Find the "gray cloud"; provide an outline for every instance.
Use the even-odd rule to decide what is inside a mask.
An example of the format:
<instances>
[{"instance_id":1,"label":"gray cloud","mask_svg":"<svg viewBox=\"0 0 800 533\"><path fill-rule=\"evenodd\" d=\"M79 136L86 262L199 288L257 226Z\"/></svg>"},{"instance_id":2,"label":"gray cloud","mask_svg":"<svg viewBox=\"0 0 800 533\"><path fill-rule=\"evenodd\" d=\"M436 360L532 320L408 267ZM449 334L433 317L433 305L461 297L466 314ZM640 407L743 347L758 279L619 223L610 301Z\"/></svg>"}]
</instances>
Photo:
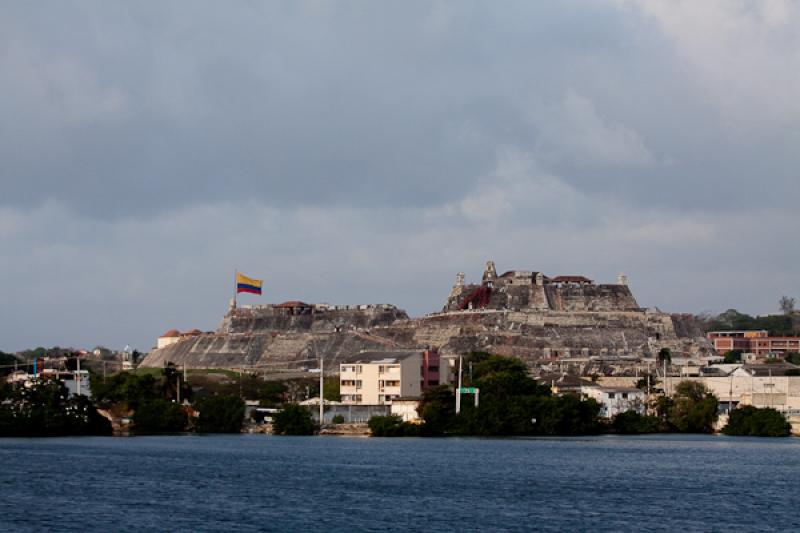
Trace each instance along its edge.
<instances>
[{"instance_id":1,"label":"gray cloud","mask_svg":"<svg viewBox=\"0 0 800 533\"><path fill-rule=\"evenodd\" d=\"M123 6L99 2L0 5L0 293L4 297L0 350L40 344L133 344L143 348L169 326L211 328L224 310L234 267L267 279L268 300L391 301L419 314L438 308L456 271L479 268L491 256L501 265L577 273L612 281L624 269L643 303L677 311L721 310L733 306L752 312L770 312L781 293L800 293L791 273L800 256L789 244L797 233L800 60L797 55L800 15L792 3L598 1L509 3L500 11L479 3L305 3L220 5L182 2Z\"/></svg>"}]
</instances>

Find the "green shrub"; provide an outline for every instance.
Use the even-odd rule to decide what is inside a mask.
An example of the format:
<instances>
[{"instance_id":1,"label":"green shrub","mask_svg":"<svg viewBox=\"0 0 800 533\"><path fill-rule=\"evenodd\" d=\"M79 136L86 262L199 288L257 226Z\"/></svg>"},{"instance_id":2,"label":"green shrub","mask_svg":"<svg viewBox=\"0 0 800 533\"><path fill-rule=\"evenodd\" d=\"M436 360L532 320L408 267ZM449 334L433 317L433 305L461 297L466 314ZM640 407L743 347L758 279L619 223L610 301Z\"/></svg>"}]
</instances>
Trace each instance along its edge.
<instances>
[{"instance_id":1,"label":"green shrub","mask_svg":"<svg viewBox=\"0 0 800 533\"><path fill-rule=\"evenodd\" d=\"M335 424L341 424L345 422L343 415L335 415L332 419L332 423Z\"/></svg>"},{"instance_id":2,"label":"green shrub","mask_svg":"<svg viewBox=\"0 0 800 533\"><path fill-rule=\"evenodd\" d=\"M771 408L758 408L751 406L744 406L731 411L728 423L722 430L725 435L746 436L777 437L786 437L790 435L791 425L781 413Z\"/></svg>"},{"instance_id":3,"label":"green shrub","mask_svg":"<svg viewBox=\"0 0 800 533\"><path fill-rule=\"evenodd\" d=\"M180 405L163 399L155 399L142 402L137 407L132 418L134 426L134 430L136 434L146 434L173 433L185 431L188 424L188 418L186 413Z\"/></svg>"},{"instance_id":4,"label":"green shrub","mask_svg":"<svg viewBox=\"0 0 800 533\"><path fill-rule=\"evenodd\" d=\"M58 436L99 435L110 435L112 431L110 422L99 414L90 400L85 396L74 396L68 399L68 393L63 384L56 380L40 380L29 388L22 386L3 386L0 401L0 437L35 437Z\"/></svg>"},{"instance_id":5,"label":"green shrub","mask_svg":"<svg viewBox=\"0 0 800 533\"><path fill-rule=\"evenodd\" d=\"M390 415L388 416L374 416L370 418L368 424L372 436L379 437L389 437L418 436L420 433L420 428L418 425L405 422L397 415Z\"/></svg>"},{"instance_id":6,"label":"green shrub","mask_svg":"<svg viewBox=\"0 0 800 533\"><path fill-rule=\"evenodd\" d=\"M660 421L657 417L653 416L642 415L634 411L626 411L615 416L611 423L610 428L613 432L621 434L638 434L655 433L659 431Z\"/></svg>"},{"instance_id":7,"label":"green shrub","mask_svg":"<svg viewBox=\"0 0 800 533\"><path fill-rule=\"evenodd\" d=\"M274 416L273 429L274 434L279 435L312 435L315 429L315 425L308 409L302 406L295 404L286 404L281 411Z\"/></svg>"},{"instance_id":8,"label":"green shrub","mask_svg":"<svg viewBox=\"0 0 800 533\"><path fill-rule=\"evenodd\" d=\"M195 406L199 413L199 417L197 423L196 431L203 433L240 433L245 411L245 403L239 396L229 395L223 395L221 396L213 396L205 398L197 402Z\"/></svg>"}]
</instances>

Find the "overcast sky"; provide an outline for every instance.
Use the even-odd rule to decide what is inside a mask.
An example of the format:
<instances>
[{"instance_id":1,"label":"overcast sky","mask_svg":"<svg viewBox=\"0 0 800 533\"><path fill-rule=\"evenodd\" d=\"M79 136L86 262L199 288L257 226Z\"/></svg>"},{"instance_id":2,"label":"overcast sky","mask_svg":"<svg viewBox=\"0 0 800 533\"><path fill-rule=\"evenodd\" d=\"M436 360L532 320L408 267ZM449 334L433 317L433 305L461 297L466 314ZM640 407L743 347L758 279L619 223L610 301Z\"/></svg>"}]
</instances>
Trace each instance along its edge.
<instances>
[{"instance_id":1,"label":"overcast sky","mask_svg":"<svg viewBox=\"0 0 800 533\"><path fill-rule=\"evenodd\" d=\"M791 0L580 1L548 2L144 2L4 2L0 4L0 349L8 351L43 345L149 349L166 329L215 329L232 295L234 269L265 280L264 296L241 295L241 304L297 300L337 303L391 302L416 315L440 309L459 270L477 280L488 258L500 269L540 270L550 275L581 274L608 283L624 271L640 304L674 312L722 311L732 307L751 313L775 313L780 295L800 296L800 215L800 6Z\"/></svg>"}]
</instances>

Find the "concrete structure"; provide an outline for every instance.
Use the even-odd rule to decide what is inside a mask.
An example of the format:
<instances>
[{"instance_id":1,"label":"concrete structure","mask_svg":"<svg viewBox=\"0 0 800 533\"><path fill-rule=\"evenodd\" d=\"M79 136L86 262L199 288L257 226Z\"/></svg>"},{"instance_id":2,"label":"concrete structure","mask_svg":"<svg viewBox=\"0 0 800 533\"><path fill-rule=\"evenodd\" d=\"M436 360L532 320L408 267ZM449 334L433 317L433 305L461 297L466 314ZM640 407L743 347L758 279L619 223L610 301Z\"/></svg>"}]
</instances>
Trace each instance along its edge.
<instances>
[{"instance_id":1,"label":"concrete structure","mask_svg":"<svg viewBox=\"0 0 800 533\"><path fill-rule=\"evenodd\" d=\"M419 398L401 398L394 398L391 405L391 414L400 417L405 422L418 422L420 418L418 411L420 401Z\"/></svg>"},{"instance_id":2,"label":"concrete structure","mask_svg":"<svg viewBox=\"0 0 800 533\"><path fill-rule=\"evenodd\" d=\"M349 424L354 423L367 423L372 416L387 416L391 414L391 405L354 405L350 404L346 405L342 404L329 406L326 401L323 424L332 424L334 416L342 416L345 423ZM315 406L309 406L308 408L314 421L319 423L319 409Z\"/></svg>"},{"instance_id":3,"label":"concrete structure","mask_svg":"<svg viewBox=\"0 0 800 533\"><path fill-rule=\"evenodd\" d=\"M409 351L405 352L369 352L360 354L351 362L340 364L340 389L342 404L367 405L390 405L393 399L403 397L420 397L422 390L422 354L418 351Z\"/></svg>"},{"instance_id":4,"label":"concrete structure","mask_svg":"<svg viewBox=\"0 0 800 533\"><path fill-rule=\"evenodd\" d=\"M707 334L717 351L723 354L728 351L735 350L754 354L756 358L762 358L769 355L782 355L788 352L800 352L800 337L788 336L773 337L765 330L752 330L732 331L714 331Z\"/></svg>"},{"instance_id":5,"label":"concrete structure","mask_svg":"<svg viewBox=\"0 0 800 533\"><path fill-rule=\"evenodd\" d=\"M601 405L600 416L606 418L611 418L621 413L629 411L634 411L640 414L644 414L646 407L646 392L636 388L615 387L586 386L581 388L581 393L584 398L592 398Z\"/></svg>"},{"instance_id":6,"label":"concrete structure","mask_svg":"<svg viewBox=\"0 0 800 533\"><path fill-rule=\"evenodd\" d=\"M755 373L746 369L740 369L725 377L673 378L675 385L681 381L700 381L718 398L721 404L731 403L734 407L738 405L752 405L758 407L771 407L788 414L800 414L800 376L774 375Z\"/></svg>"}]
</instances>

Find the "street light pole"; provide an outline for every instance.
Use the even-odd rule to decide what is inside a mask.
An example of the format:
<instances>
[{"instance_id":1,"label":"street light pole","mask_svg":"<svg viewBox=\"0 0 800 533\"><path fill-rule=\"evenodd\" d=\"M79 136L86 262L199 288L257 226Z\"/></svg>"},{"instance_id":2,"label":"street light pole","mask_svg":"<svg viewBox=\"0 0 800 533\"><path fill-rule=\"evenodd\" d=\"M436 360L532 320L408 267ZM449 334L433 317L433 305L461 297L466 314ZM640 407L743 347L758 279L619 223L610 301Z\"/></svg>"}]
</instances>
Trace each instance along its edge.
<instances>
[{"instance_id":1,"label":"street light pole","mask_svg":"<svg viewBox=\"0 0 800 533\"><path fill-rule=\"evenodd\" d=\"M456 414L460 414L461 404L461 397L462 379L463 357L459 356L458 384L458 386L456 393L456 406L455 410Z\"/></svg>"},{"instance_id":2,"label":"street light pole","mask_svg":"<svg viewBox=\"0 0 800 533\"><path fill-rule=\"evenodd\" d=\"M324 383L323 374L324 358L323 354L320 354L320 383L319 406L319 413L320 427L322 426L324 419Z\"/></svg>"}]
</instances>

